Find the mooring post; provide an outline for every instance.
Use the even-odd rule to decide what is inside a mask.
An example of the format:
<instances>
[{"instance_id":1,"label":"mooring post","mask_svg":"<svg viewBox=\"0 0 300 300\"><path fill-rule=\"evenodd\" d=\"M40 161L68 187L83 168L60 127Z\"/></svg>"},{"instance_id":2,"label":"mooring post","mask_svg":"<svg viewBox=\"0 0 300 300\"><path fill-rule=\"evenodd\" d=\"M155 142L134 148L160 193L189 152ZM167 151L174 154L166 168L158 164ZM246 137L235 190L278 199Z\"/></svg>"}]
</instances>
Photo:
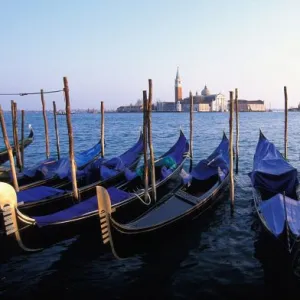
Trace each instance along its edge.
<instances>
[{"instance_id":1,"label":"mooring post","mask_svg":"<svg viewBox=\"0 0 300 300\"><path fill-rule=\"evenodd\" d=\"M69 153L71 170L72 186L73 190L73 194L76 201L79 201L79 195L77 187L76 170L76 164L74 156L73 132L71 121L71 110L70 105L69 90L67 77L63 77L66 108L66 116L68 132L69 140Z\"/></svg>"},{"instance_id":2,"label":"mooring post","mask_svg":"<svg viewBox=\"0 0 300 300\"><path fill-rule=\"evenodd\" d=\"M152 141L152 95L153 95L152 90L152 79L150 79L148 80L149 88L148 107L148 142L150 154L150 161L151 173L152 193L152 197L155 203L157 198L156 193L156 183L155 172L154 153Z\"/></svg>"},{"instance_id":3,"label":"mooring post","mask_svg":"<svg viewBox=\"0 0 300 300\"><path fill-rule=\"evenodd\" d=\"M239 114L238 97L238 90L236 87L235 92L235 113L236 119L236 147L235 151L236 155L235 160L236 158L236 173L238 173L239 165Z\"/></svg>"},{"instance_id":4,"label":"mooring post","mask_svg":"<svg viewBox=\"0 0 300 300\"><path fill-rule=\"evenodd\" d=\"M45 134L46 152L46 158L48 159L50 156L49 144L48 129L48 123L47 119L45 106L44 95L43 89L41 89L40 92L41 96L42 108L44 123L45 130Z\"/></svg>"},{"instance_id":5,"label":"mooring post","mask_svg":"<svg viewBox=\"0 0 300 300\"><path fill-rule=\"evenodd\" d=\"M103 158L105 153L104 150L105 141L104 130L104 103L105 102L101 101L101 157Z\"/></svg>"},{"instance_id":6,"label":"mooring post","mask_svg":"<svg viewBox=\"0 0 300 300\"><path fill-rule=\"evenodd\" d=\"M14 189L15 187L16 192L19 192L19 188L17 178L14 160L12 151L8 137L5 123L4 116L1 106L0 107L0 120L3 136L4 142L6 146L10 163L11 169L12 178Z\"/></svg>"},{"instance_id":7,"label":"mooring post","mask_svg":"<svg viewBox=\"0 0 300 300\"><path fill-rule=\"evenodd\" d=\"M13 148L12 150L13 156L15 152L15 166L16 164L18 168L18 162L16 154L16 140L14 126L15 119L14 114L14 100L11 100L11 112L12 126L13 142Z\"/></svg>"},{"instance_id":8,"label":"mooring post","mask_svg":"<svg viewBox=\"0 0 300 300\"><path fill-rule=\"evenodd\" d=\"M230 91L230 110L229 127L230 131L229 144L230 162L230 193L231 205L233 208L234 204L234 180L233 161L233 111L234 107L233 98L233 93L234 92Z\"/></svg>"},{"instance_id":9,"label":"mooring post","mask_svg":"<svg viewBox=\"0 0 300 300\"><path fill-rule=\"evenodd\" d=\"M190 167L189 172L191 172L193 164L193 96L191 90L189 94L190 102Z\"/></svg>"},{"instance_id":10,"label":"mooring post","mask_svg":"<svg viewBox=\"0 0 300 300\"><path fill-rule=\"evenodd\" d=\"M24 131L25 115L25 111L23 110L21 110L21 150L22 166L22 171L24 168L24 137L25 139L24 135Z\"/></svg>"},{"instance_id":11,"label":"mooring post","mask_svg":"<svg viewBox=\"0 0 300 300\"><path fill-rule=\"evenodd\" d=\"M284 90L285 106L285 121L284 138L284 156L286 160L287 158L288 152L287 148L288 132L288 127L287 129L288 121L288 103L287 88L288 87L284 86Z\"/></svg>"},{"instance_id":12,"label":"mooring post","mask_svg":"<svg viewBox=\"0 0 300 300\"><path fill-rule=\"evenodd\" d=\"M143 136L144 156L144 200L147 204L148 200L148 167L147 148L147 140L148 134L147 136L148 118L148 108L147 91L143 91Z\"/></svg>"},{"instance_id":13,"label":"mooring post","mask_svg":"<svg viewBox=\"0 0 300 300\"><path fill-rule=\"evenodd\" d=\"M22 168L22 161L21 157L19 141L18 136L18 132L17 113L17 106L16 102L12 101L12 106L13 126L13 133L14 145L16 156L17 167L18 167L20 171Z\"/></svg>"},{"instance_id":14,"label":"mooring post","mask_svg":"<svg viewBox=\"0 0 300 300\"><path fill-rule=\"evenodd\" d=\"M60 158L60 145L59 134L57 120L57 113L56 104L54 100L53 102L53 107L54 121L55 129L56 141L57 155L59 161Z\"/></svg>"}]
</instances>

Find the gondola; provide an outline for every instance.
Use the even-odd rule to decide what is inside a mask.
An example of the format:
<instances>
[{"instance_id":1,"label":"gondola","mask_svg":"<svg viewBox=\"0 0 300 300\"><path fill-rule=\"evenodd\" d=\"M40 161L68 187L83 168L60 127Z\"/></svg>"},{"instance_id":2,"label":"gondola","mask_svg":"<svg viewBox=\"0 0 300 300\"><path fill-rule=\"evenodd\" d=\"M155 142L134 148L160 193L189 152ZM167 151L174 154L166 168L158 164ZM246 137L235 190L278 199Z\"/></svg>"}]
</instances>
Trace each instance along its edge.
<instances>
[{"instance_id":1,"label":"gondola","mask_svg":"<svg viewBox=\"0 0 300 300\"><path fill-rule=\"evenodd\" d=\"M198 217L214 205L220 201L222 192L228 184L229 172L229 142L224 132L222 140L218 146L208 158L202 160L192 169L191 173L186 175L183 180L183 185L179 188L168 194L159 201L149 210L134 220L126 223L119 222L115 219L109 193L102 187L97 187L98 204L103 242L106 243L110 242L114 253L119 248L124 250L124 245L132 245L138 242L145 241L146 238L152 242L157 238L175 229L180 225ZM120 248L114 245L115 239L117 244Z\"/></svg>"},{"instance_id":2,"label":"gondola","mask_svg":"<svg viewBox=\"0 0 300 300\"><path fill-rule=\"evenodd\" d=\"M20 190L26 190L34 187L43 186L41 185L52 187L66 183L70 182L70 161L68 157L64 157L57 160L57 159L51 157L38 163L31 167L25 169L21 172L17 174L18 181ZM101 148L100 141L91 148L75 154L75 159L76 165L78 170L81 170L98 158L101 153Z\"/></svg>"},{"instance_id":3,"label":"gondola","mask_svg":"<svg viewBox=\"0 0 300 300\"><path fill-rule=\"evenodd\" d=\"M249 173L252 185L254 204L259 219L264 229L282 248L288 254L294 254L297 250L300 240L300 208L299 195L300 195L297 169L285 160L281 153L276 149L275 145L268 140L260 130L259 139L254 157L252 172Z\"/></svg>"},{"instance_id":4,"label":"gondola","mask_svg":"<svg viewBox=\"0 0 300 300\"><path fill-rule=\"evenodd\" d=\"M0 148L0 165L8 161L9 159L8 153L6 147L2 147L4 148ZM30 125L30 132L26 139L24 139L24 149L30 145L33 142L34 138L34 133L32 128ZM16 150L14 146L11 146L13 153L14 156L16 154ZM19 142L19 146L21 149L22 145L22 140L20 140Z\"/></svg>"},{"instance_id":5,"label":"gondola","mask_svg":"<svg viewBox=\"0 0 300 300\"><path fill-rule=\"evenodd\" d=\"M143 135L141 132L139 138L132 147L119 156L109 159L100 159L95 161L88 165L83 169L77 171L78 192L81 201L95 195L95 185L101 185L107 187L126 181L125 171L134 170L137 166L143 152ZM23 190L17 193L17 204L20 211L29 215L39 215L52 213L68 207L77 202L73 194L71 181L55 187L41 186L33 187L29 189Z\"/></svg>"},{"instance_id":6,"label":"gondola","mask_svg":"<svg viewBox=\"0 0 300 300\"><path fill-rule=\"evenodd\" d=\"M99 217L96 190L95 185L93 191L94 195L87 199L55 213L41 216L29 216L22 213L17 205L17 196L11 186L4 183L0 183L0 204L3 210L3 214L5 227L5 232L11 242L17 241L19 246L24 250L37 249L41 247L46 247L61 240L72 237L80 233L97 229L96 223L99 227ZM118 187L112 186L108 188L112 202L115 217L121 220L133 218L148 209L153 202L150 196L148 202L143 199L144 194L143 177L143 165L134 172L127 169L124 175L128 178L127 182ZM169 189L175 189L174 185L178 180L178 176L189 153L189 145L183 133L180 131L180 136L176 143L163 155L155 160L156 188L158 198L165 194ZM153 187L150 183L149 195ZM2 240L2 244L7 243Z\"/></svg>"}]
</instances>

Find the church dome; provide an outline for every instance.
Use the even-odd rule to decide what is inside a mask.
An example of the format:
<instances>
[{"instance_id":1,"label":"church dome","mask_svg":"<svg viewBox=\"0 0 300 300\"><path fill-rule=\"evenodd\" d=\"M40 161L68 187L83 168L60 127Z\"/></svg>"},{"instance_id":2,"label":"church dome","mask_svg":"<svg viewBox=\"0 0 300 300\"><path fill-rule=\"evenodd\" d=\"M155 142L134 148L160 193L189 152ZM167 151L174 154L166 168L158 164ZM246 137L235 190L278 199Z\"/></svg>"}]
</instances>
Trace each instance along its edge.
<instances>
[{"instance_id":1,"label":"church dome","mask_svg":"<svg viewBox=\"0 0 300 300\"><path fill-rule=\"evenodd\" d=\"M205 86L201 93L202 96L206 96L210 95L210 91L208 89L206 85Z\"/></svg>"}]
</instances>

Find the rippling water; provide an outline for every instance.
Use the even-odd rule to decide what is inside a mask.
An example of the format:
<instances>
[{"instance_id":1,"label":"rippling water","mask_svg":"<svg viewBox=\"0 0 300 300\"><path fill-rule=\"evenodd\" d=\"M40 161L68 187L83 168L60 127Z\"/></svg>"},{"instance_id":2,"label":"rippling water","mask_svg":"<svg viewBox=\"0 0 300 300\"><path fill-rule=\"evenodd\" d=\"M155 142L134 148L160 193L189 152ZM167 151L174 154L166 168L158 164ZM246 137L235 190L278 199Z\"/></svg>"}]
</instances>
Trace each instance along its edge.
<instances>
[{"instance_id":1,"label":"rippling water","mask_svg":"<svg viewBox=\"0 0 300 300\"><path fill-rule=\"evenodd\" d=\"M94 294L100 299L115 298L164 299L168 298L209 299L248 299L284 295L285 299L292 294L299 295L300 282L297 277L300 267L297 263L293 272L288 268L284 259L261 234L252 203L250 181L247 175L250 171L260 128L269 139L283 152L284 113L240 113L240 171L236 178L236 195L234 212L231 212L228 194L224 194L224 199L214 210L200 220L191 223L172 235L158 241L153 240L148 250L123 260L116 260L108 250L101 247L99 242L100 232L96 231L90 235L82 235L55 245L39 253L19 255L3 262L0 267L0 298L21 296L26 298L43 297L72 297L87 294ZM119 154L128 148L137 140L142 122L142 114L105 114L106 156L111 157ZM194 118L194 156L195 162L211 153L220 142L223 130L228 134L228 113L195 113ZM189 138L189 115L185 113L155 113L153 117L153 143L156 156L164 153L177 140L180 127ZM100 114L73 114L72 118L76 151L87 149L96 143L100 136ZM27 166L45 157L45 146L42 113L27 113L26 124L32 124L35 131L35 141L25 151L26 155L25 162ZM299 113L289 113L289 126L288 157L293 166L300 168L300 156ZM58 116L62 155L68 155L68 139L65 116ZM55 155L56 149L53 116L48 114L49 122L51 154ZM11 133L10 115L6 114L8 132ZM1 138L0 146L4 145Z\"/></svg>"}]
</instances>

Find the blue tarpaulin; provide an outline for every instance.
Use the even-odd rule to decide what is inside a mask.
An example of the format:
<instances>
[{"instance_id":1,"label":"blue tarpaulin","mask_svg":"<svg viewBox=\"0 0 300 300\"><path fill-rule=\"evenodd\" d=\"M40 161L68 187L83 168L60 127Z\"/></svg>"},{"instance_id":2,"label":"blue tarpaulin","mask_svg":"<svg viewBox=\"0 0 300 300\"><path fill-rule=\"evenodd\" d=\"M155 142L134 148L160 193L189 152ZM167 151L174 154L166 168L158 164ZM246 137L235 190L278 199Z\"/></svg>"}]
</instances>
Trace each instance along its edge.
<instances>
[{"instance_id":1,"label":"blue tarpaulin","mask_svg":"<svg viewBox=\"0 0 300 300\"><path fill-rule=\"evenodd\" d=\"M99 169L101 174L101 178L104 180L118 174L124 170L126 166L130 166L133 162L137 160L141 154L143 149L143 142L142 135L141 133L139 140L128 150L118 157L115 157L109 160L98 159L90 164L85 168L84 176L86 176L91 169L91 165ZM34 202L50 197L56 197L61 195L70 191L62 189L58 189L50 187L44 186L38 186L17 193L18 203L25 203ZM115 201L120 201L120 196L121 192L118 193L119 196L114 197ZM64 159L57 161L62 166L66 160ZM57 174L62 171L62 168L59 168L56 173ZM88 155L92 151L86 151L81 154L85 153Z\"/></svg>"},{"instance_id":2,"label":"blue tarpaulin","mask_svg":"<svg viewBox=\"0 0 300 300\"><path fill-rule=\"evenodd\" d=\"M262 201L259 206L261 212L269 229L274 235L279 236L283 232L286 218L290 229L295 235L300 236L300 201L295 200L285 196L286 214L284 207L284 199L282 194L277 194L268 200Z\"/></svg>"},{"instance_id":3,"label":"blue tarpaulin","mask_svg":"<svg viewBox=\"0 0 300 300\"><path fill-rule=\"evenodd\" d=\"M257 145L255 155L254 154L253 171L249 175L251 179L253 187L266 190L275 193L282 193L285 191L286 195L294 195L295 191L295 188L298 183L297 173L297 169L293 167L285 160L280 152L276 149L275 145L265 138L261 132L259 141Z\"/></svg>"},{"instance_id":4,"label":"blue tarpaulin","mask_svg":"<svg viewBox=\"0 0 300 300\"><path fill-rule=\"evenodd\" d=\"M189 150L189 144L187 140L182 131L180 131L180 135L178 139L174 145L164 154L155 162L155 168L160 170L159 175L161 177L155 179L158 181L165 178L169 175L176 169L179 164L181 164ZM135 171L126 170L125 175L127 180L131 180L138 176L143 179L144 168L144 164Z\"/></svg>"},{"instance_id":5,"label":"blue tarpaulin","mask_svg":"<svg viewBox=\"0 0 300 300\"><path fill-rule=\"evenodd\" d=\"M20 191L17 194L17 199L18 203L25 202L23 203L35 202L48 197L59 196L69 191L66 190L58 189L50 187L44 186L37 186L39 187L34 187L26 190Z\"/></svg>"},{"instance_id":6,"label":"blue tarpaulin","mask_svg":"<svg viewBox=\"0 0 300 300\"><path fill-rule=\"evenodd\" d=\"M127 168L131 166L139 157L143 151L143 136L141 133L138 141L129 149L121 155L117 157L114 157L108 160L103 158L99 158L89 164L81 170L77 170L77 178L88 176L95 177L95 172L98 173L99 179L104 180L112 177L123 171ZM71 181L71 176L70 171L68 176Z\"/></svg>"},{"instance_id":7,"label":"blue tarpaulin","mask_svg":"<svg viewBox=\"0 0 300 300\"><path fill-rule=\"evenodd\" d=\"M42 174L44 179L49 179L57 176L62 179L67 177L70 170L70 162L69 158L62 158L58 160L54 160L52 157L48 159L43 161L39 163L33 167L29 168L23 170L23 175L30 177L36 177L37 173ZM81 168L93 160L97 156L101 153L101 148L100 143L98 143L90 149L77 154L75 154L75 160L77 168Z\"/></svg>"},{"instance_id":8,"label":"blue tarpaulin","mask_svg":"<svg viewBox=\"0 0 300 300\"><path fill-rule=\"evenodd\" d=\"M211 155L209 157L205 159L200 161L193 169L191 173L192 177L198 180L205 180L217 174L218 174L218 168L220 168L222 172L222 173L226 175L229 171L229 143L228 139L225 134L224 134L221 142Z\"/></svg>"},{"instance_id":9,"label":"blue tarpaulin","mask_svg":"<svg viewBox=\"0 0 300 300\"><path fill-rule=\"evenodd\" d=\"M42 216L33 217L39 227L50 225L54 223L61 222L70 221L73 219L79 218L93 213L98 212L98 203L97 196L93 196L93 197L72 206L66 209L59 211L55 213ZM109 187L107 191L110 197L112 205L123 201L133 196L133 194L125 192L125 191L118 189L114 187Z\"/></svg>"}]
</instances>

